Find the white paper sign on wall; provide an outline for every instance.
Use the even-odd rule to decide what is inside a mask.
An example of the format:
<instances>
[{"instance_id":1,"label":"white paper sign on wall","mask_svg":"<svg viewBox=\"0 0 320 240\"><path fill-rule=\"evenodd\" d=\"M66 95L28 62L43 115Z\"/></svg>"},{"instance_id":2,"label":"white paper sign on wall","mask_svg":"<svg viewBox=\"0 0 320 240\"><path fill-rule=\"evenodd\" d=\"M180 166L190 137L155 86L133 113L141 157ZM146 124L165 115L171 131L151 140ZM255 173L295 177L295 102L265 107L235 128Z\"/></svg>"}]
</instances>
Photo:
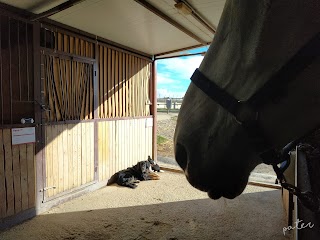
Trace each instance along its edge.
<instances>
[{"instance_id":1,"label":"white paper sign on wall","mask_svg":"<svg viewBox=\"0 0 320 240\"><path fill-rule=\"evenodd\" d=\"M12 145L17 145L21 144L34 143L35 141L35 127L29 127L25 128L12 128Z\"/></svg>"}]
</instances>

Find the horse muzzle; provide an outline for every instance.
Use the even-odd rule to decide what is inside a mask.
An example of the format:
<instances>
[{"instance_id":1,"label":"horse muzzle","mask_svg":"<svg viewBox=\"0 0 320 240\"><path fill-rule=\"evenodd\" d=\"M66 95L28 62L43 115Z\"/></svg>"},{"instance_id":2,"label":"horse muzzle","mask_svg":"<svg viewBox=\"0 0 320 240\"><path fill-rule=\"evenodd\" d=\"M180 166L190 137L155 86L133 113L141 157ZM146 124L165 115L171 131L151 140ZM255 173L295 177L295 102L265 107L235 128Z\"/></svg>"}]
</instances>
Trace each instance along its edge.
<instances>
[{"instance_id":1,"label":"horse muzzle","mask_svg":"<svg viewBox=\"0 0 320 240\"><path fill-rule=\"evenodd\" d=\"M238 196L242 193L247 183L244 178L242 178L238 175L231 174L227 172L221 171L216 170L221 168L215 168L211 165L206 165L201 162L205 160L200 158L202 156L197 157L189 155L186 148L181 143L176 143L175 150L175 154L176 160L179 165L183 170L189 183L194 187L202 191L207 192L209 197L216 200L222 197L233 199ZM236 177L237 179L233 178Z\"/></svg>"}]
</instances>

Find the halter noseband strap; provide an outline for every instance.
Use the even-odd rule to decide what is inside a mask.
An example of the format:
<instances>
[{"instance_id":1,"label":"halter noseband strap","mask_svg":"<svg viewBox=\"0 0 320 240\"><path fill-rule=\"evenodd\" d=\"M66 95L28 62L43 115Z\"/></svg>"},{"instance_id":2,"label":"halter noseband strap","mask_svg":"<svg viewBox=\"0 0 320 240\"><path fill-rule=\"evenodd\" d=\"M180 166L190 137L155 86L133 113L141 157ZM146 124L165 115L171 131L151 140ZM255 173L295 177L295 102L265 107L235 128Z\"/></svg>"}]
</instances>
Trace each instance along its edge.
<instances>
[{"instance_id":1,"label":"halter noseband strap","mask_svg":"<svg viewBox=\"0 0 320 240\"><path fill-rule=\"evenodd\" d=\"M288 83L294 79L320 55L320 31L286 63L264 86L245 102L241 102L232 96L227 92L209 79L197 69L195 71L191 78L193 83L213 100L224 108L235 117L240 124L245 128L256 150L259 154L265 164L277 164L283 161L281 157L281 153L273 149L273 147L265 136L259 124L259 109L275 97L281 97L283 91Z\"/></svg>"}]
</instances>

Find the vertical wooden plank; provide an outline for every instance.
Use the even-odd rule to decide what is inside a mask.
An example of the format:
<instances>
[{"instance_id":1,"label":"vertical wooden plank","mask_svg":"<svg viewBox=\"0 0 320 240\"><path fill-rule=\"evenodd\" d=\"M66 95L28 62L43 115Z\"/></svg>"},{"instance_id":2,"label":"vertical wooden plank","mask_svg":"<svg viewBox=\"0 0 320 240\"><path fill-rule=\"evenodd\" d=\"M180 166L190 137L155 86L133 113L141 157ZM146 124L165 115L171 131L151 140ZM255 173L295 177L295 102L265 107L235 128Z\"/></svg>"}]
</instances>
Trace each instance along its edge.
<instances>
[{"instance_id":1,"label":"vertical wooden plank","mask_svg":"<svg viewBox=\"0 0 320 240\"><path fill-rule=\"evenodd\" d=\"M62 125L61 124L62 136L62 140L63 158L63 187L64 191L69 190L69 161L68 136L68 125L66 124Z\"/></svg>"},{"instance_id":2,"label":"vertical wooden plank","mask_svg":"<svg viewBox=\"0 0 320 240\"><path fill-rule=\"evenodd\" d=\"M69 36L65 34L63 34L63 51L69 53Z\"/></svg>"},{"instance_id":3,"label":"vertical wooden plank","mask_svg":"<svg viewBox=\"0 0 320 240\"><path fill-rule=\"evenodd\" d=\"M116 133L117 121L118 120L112 122L112 124L113 132L112 130L114 144L113 145L113 149L112 147L113 153L114 163L113 167L114 165L114 170L116 171L120 170L118 168L118 161L116 151L117 144Z\"/></svg>"},{"instance_id":4,"label":"vertical wooden plank","mask_svg":"<svg viewBox=\"0 0 320 240\"><path fill-rule=\"evenodd\" d=\"M91 168L91 163L93 159L93 155L91 158L91 127L91 123L87 122L89 123L84 123L86 130L86 149L87 147L86 156L86 168L87 174L86 172L87 180L86 182L90 182Z\"/></svg>"},{"instance_id":5,"label":"vertical wooden plank","mask_svg":"<svg viewBox=\"0 0 320 240\"><path fill-rule=\"evenodd\" d=\"M74 37L73 36L69 36L69 41L70 39L69 44L70 44L69 47L69 53L74 54L75 53L74 44Z\"/></svg>"},{"instance_id":6,"label":"vertical wooden plank","mask_svg":"<svg viewBox=\"0 0 320 240\"><path fill-rule=\"evenodd\" d=\"M126 109L126 76L127 78L126 73L126 55L127 54L123 53L122 62L122 100L123 116L125 117L127 116Z\"/></svg>"},{"instance_id":7,"label":"vertical wooden plank","mask_svg":"<svg viewBox=\"0 0 320 240\"><path fill-rule=\"evenodd\" d=\"M110 159L111 161L110 152L111 152L110 149L111 148L110 145L111 145L110 140L110 132L111 134L110 127L110 122L108 121L109 122L104 122L104 134L105 144L104 142L105 149L103 153L105 157L105 169L104 167L105 175L105 180L107 177L109 178L111 172L110 169Z\"/></svg>"},{"instance_id":8,"label":"vertical wooden plank","mask_svg":"<svg viewBox=\"0 0 320 240\"><path fill-rule=\"evenodd\" d=\"M116 55L115 50L111 50L112 54L111 65L112 66L111 69L111 90L112 106L112 117L116 117L116 110L115 93L115 63L116 65L115 58L116 58L115 55Z\"/></svg>"},{"instance_id":9,"label":"vertical wooden plank","mask_svg":"<svg viewBox=\"0 0 320 240\"><path fill-rule=\"evenodd\" d=\"M115 162L114 155L114 143L115 141L113 132L114 128L113 127L114 121L110 121L109 123L108 121L109 127L109 131L110 129L109 136L109 141L110 145L109 152L110 150L109 157L110 161L109 174L110 176L116 172L114 165L114 160Z\"/></svg>"},{"instance_id":10,"label":"vertical wooden plank","mask_svg":"<svg viewBox=\"0 0 320 240\"><path fill-rule=\"evenodd\" d=\"M98 144L97 143L97 142L95 143L95 129L94 122L91 122L90 125L91 132L90 133L90 154L91 158L90 159L91 163L90 170L90 181L92 181L94 180L95 166L95 155L94 144Z\"/></svg>"},{"instance_id":11,"label":"vertical wooden plank","mask_svg":"<svg viewBox=\"0 0 320 240\"><path fill-rule=\"evenodd\" d=\"M110 74L111 74L109 70L111 68L107 65L110 64L110 60L109 51L106 47L102 47L103 49L103 78L102 83L103 81L102 89L103 93L102 97L102 101L104 112L104 118L111 117L110 112L111 114L111 107L110 109L111 104L110 97L109 88Z\"/></svg>"},{"instance_id":12,"label":"vertical wooden plank","mask_svg":"<svg viewBox=\"0 0 320 240\"><path fill-rule=\"evenodd\" d=\"M119 152L120 138L120 132L121 124L121 120L117 120L116 123L116 133L115 131L116 137L116 150L117 167L117 171L121 170L121 161Z\"/></svg>"},{"instance_id":13,"label":"vertical wooden plank","mask_svg":"<svg viewBox=\"0 0 320 240\"><path fill-rule=\"evenodd\" d=\"M101 175L101 177L99 174L99 179L102 180L106 179L106 164L107 160L106 155L106 150L108 147L108 143L106 140L106 122L100 122L99 125L99 131L100 139L99 148L98 146L100 156L99 157L99 168Z\"/></svg>"},{"instance_id":14,"label":"vertical wooden plank","mask_svg":"<svg viewBox=\"0 0 320 240\"><path fill-rule=\"evenodd\" d=\"M57 194L61 191L63 191L63 183L64 179L63 178L64 176L62 175L62 186L60 186L59 177L59 168L61 164L63 167L63 158L61 159L60 151L61 151L59 135L59 125L53 125L52 128L53 145L52 146L52 166L51 171L52 185L47 187L55 187L53 188L52 189L52 193L51 197Z\"/></svg>"},{"instance_id":15,"label":"vertical wooden plank","mask_svg":"<svg viewBox=\"0 0 320 240\"><path fill-rule=\"evenodd\" d=\"M108 140L110 144L109 147L109 152L110 150L109 157L110 160L109 165L110 163L109 171L109 175L114 174L116 172L114 166L114 160L115 160L113 155L114 151L113 152L114 147L112 146L114 146L113 129L113 121L108 121L109 129L110 130L109 133Z\"/></svg>"},{"instance_id":16,"label":"vertical wooden plank","mask_svg":"<svg viewBox=\"0 0 320 240\"><path fill-rule=\"evenodd\" d=\"M117 51L115 51L115 70L114 68L115 74L114 84L115 92L115 116L118 117L119 117L119 52Z\"/></svg>"},{"instance_id":17,"label":"vertical wooden plank","mask_svg":"<svg viewBox=\"0 0 320 240\"><path fill-rule=\"evenodd\" d=\"M31 208L35 207L35 188L36 190L35 181L35 174L36 176L35 169L35 161L34 144L27 144L27 160L28 178L27 180L28 184L28 207Z\"/></svg>"},{"instance_id":18,"label":"vertical wooden plank","mask_svg":"<svg viewBox=\"0 0 320 240\"><path fill-rule=\"evenodd\" d=\"M124 147L123 145L124 162L125 166L128 166L127 162L128 160L128 132L129 128L128 126L128 122L127 118L124 122L124 130L125 128L123 138L123 143Z\"/></svg>"},{"instance_id":19,"label":"vertical wooden plank","mask_svg":"<svg viewBox=\"0 0 320 240\"><path fill-rule=\"evenodd\" d=\"M108 104L107 108L108 114L108 118L111 118L112 114L112 104L113 106L112 97L112 87L113 89L112 80L112 74L111 76L112 70L112 53L111 49L107 49L107 65L108 69L107 70L105 69L107 73L107 92Z\"/></svg>"},{"instance_id":20,"label":"vertical wooden plank","mask_svg":"<svg viewBox=\"0 0 320 240\"><path fill-rule=\"evenodd\" d=\"M90 57L90 51L89 46L89 42L85 41L85 55L86 57Z\"/></svg>"},{"instance_id":21,"label":"vertical wooden plank","mask_svg":"<svg viewBox=\"0 0 320 240\"><path fill-rule=\"evenodd\" d=\"M118 168L119 170L124 169L123 162L122 163L121 148L121 142L122 138L121 140L122 132L122 124L123 120L119 120L117 126L117 148L118 164Z\"/></svg>"},{"instance_id":22,"label":"vertical wooden plank","mask_svg":"<svg viewBox=\"0 0 320 240\"><path fill-rule=\"evenodd\" d=\"M53 141L56 142L56 146L57 148L55 153L55 149L53 153L54 159L53 157L54 167L53 174L56 175L57 180L54 184L56 188L56 193L60 193L67 189L65 189L65 172L64 159L63 146L64 144L61 138L62 127L64 127L61 125L55 125L55 129L57 129L57 133L52 137L54 137Z\"/></svg>"},{"instance_id":23,"label":"vertical wooden plank","mask_svg":"<svg viewBox=\"0 0 320 240\"><path fill-rule=\"evenodd\" d=\"M131 98L132 100L131 94L132 96L131 89L132 75L131 71L132 66L132 62L131 60L132 56L130 55L128 55L127 62L128 67L127 72L127 88L128 96L127 96L128 116L132 117L132 106L131 108L132 103Z\"/></svg>"},{"instance_id":24,"label":"vertical wooden plank","mask_svg":"<svg viewBox=\"0 0 320 240\"><path fill-rule=\"evenodd\" d=\"M100 182L103 178L102 173L103 164L102 159L102 152L103 150L101 149L103 145L102 144L102 130L101 132L102 128L102 122L98 122L97 125L98 123L98 143L97 141L98 147L98 167L99 165L98 170L99 180Z\"/></svg>"},{"instance_id":25,"label":"vertical wooden plank","mask_svg":"<svg viewBox=\"0 0 320 240\"><path fill-rule=\"evenodd\" d=\"M123 96L123 64L122 59L123 53L121 52L119 52L119 58L118 75L118 79L119 99L118 98L119 109L118 111L119 117L123 117L123 102L122 104Z\"/></svg>"},{"instance_id":26,"label":"vertical wooden plank","mask_svg":"<svg viewBox=\"0 0 320 240\"><path fill-rule=\"evenodd\" d=\"M10 216L14 215L14 202L15 204L14 195L14 188L13 171L12 173L13 165L12 153L11 144L11 129L4 129L3 132L4 151L5 155L5 177L6 181L7 199L7 211L6 216Z\"/></svg>"},{"instance_id":27,"label":"vertical wooden plank","mask_svg":"<svg viewBox=\"0 0 320 240\"><path fill-rule=\"evenodd\" d=\"M132 157L132 119L129 119L128 122L128 147L129 145L128 153L129 157L127 161L127 165L129 165L130 162Z\"/></svg>"},{"instance_id":28,"label":"vertical wooden plank","mask_svg":"<svg viewBox=\"0 0 320 240\"><path fill-rule=\"evenodd\" d=\"M99 118L105 118L104 99L104 76L103 59L104 55L103 54L103 46L99 45Z\"/></svg>"},{"instance_id":29,"label":"vertical wooden plank","mask_svg":"<svg viewBox=\"0 0 320 240\"><path fill-rule=\"evenodd\" d=\"M58 152L57 147L57 139L55 138L57 135L57 130L56 126L55 126L50 125L45 127L46 135L46 149L45 153L46 157L46 178L45 185L48 189L48 190L44 192L44 193L46 197L50 197L58 193L59 191L59 187L58 189L59 183L59 162L57 152ZM52 187L56 187L55 189Z\"/></svg>"},{"instance_id":30,"label":"vertical wooden plank","mask_svg":"<svg viewBox=\"0 0 320 240\"><path fill-rule=\"evenodd\" d=\"M5 165L4 144L3 137L3 131L4 130L0 129L0 203L1 201L0 208L0 219L5 218L6 216L6 208L7 204L6 195L6 184Z\"/></svg>"},{"instance_id":31,"label":"vertical wooden plank","mask_svg":"<svg viewBox=\"0 0 320 240\"><path fill-rule=\"evenodd\" d=\"M78 129L77 125L71 124L69 124L68 127L69 127L69 131L68 136L69 134L69 140L73 140L70 142L72 146L69 148L72 149L72 154L68 157L72 157L73 173L73 187L78 187L79 178L78 167L79 162L78 155L78 136ZM81 144L81 140L80 138L80 142Z\"/></svg>"},{"instance_id":32,"label":"vertical wooden plank","mask_svg":"<svg viewBox=\"0 0 320 240\"><path fill-rule=\"evenodd\" d=\"M78 124L75 125L75 126L77 129L77 135L78 139L77 148L77 158L78 174L78 186L81 186L82 182L82 145L83 141L82 134L82 123Z\"/></svg>"},{"instance_id":33,"label":"vertical wooden plank","mask_svg":"<svg viewBox=\"0 0 320 240\"><path fill-rule=\"evenodd\" d=\"M21 170L21 202L22 210L24 210L28 209L29 204L28 199L28 176L27 157L27 148L26 144L21 144L23 145L19 145L20 162Z\"/></svg>"},{"instance_id":34,"label":"vertical wooden plank","mask_svg":"<svg viewBox=\"0 0 320 240\"><path fill-rule=\"evenodd\" d=\"M85 43L83 39L80 39L80 54L81 56L85 56Z\"/></svg>"},{"instance_id":35,"label":"vertical wooden plank","mask_svg":"<svg viewBox=\"0 0 320 240\"><path fill-rule=\"evenodd\" d=\"M57 153L58 153L57 138L56 140L57 132L57 127L53 125L45 126L46 130L46 136L47 140L46 145L46 170L47 168L46 175L46 185L49 189L45 192L45 196L50 197L58 193L59 191L59 161Z\"/></svg>"},{"instance_id":36,"label":"vertical wooden plank","mask_svg":"<svg viewBox=\"0 0 320 240\"><path fill-rule=\"evenodd\" d=\"M75 37L75 54L78 55L80 54L80 42L79 38Z\"/></svg>"},{"instance_id":37,"label":"vertical wooden plank","mask_svg":"<svg viewBox=\"0 0 320 240\"><path fill-rule=\"evenodd\" d=\"M87 133L86 132L86 128L85 123L82 123L81 126L81 130L82 144L81 148L82 152L81 157L82 162L81 167L81 173L82 179L81 184L85 184L87 181L86 162L87 164L87 154L86 156L87 149L85 145L86 145L86 137Z\"/></svg>"},{"instance_id":38,"label":"vertical wooden plank","mask_svg":"<svg viewBox=\"0 0 320 240\"><path fill-rule=\"evenodd\" d=\"M140 63L140 59L138 58L136 58L136 95L137 99L136 97L137 116L141 116L141 89L141 74Z\"/></svg>"},{"instance_id":39,"label":"vertical wooden plank","mask_svg":"<svg viewBox=\"0 0 320 240\"><path fill-rule=\"evenodd\" d=\"M60 33L58 33L58 38L57 36L58 40L58 47L57 45L58 51L63 51L63 35Z\"/></svg>"},{"instance_id":40,"label":"vertical wooden plank","mask_svg":"<svg viewBox=\"0 0 320 240\"><path fill-rule=\"evenodd\" d=\"M44 187L52 186L51 180L50 176L51 178L52 158L52 143L53 145L52 138L52 126L50 125L45 127L46 145L45 143L46 149L45 153L46 167L46 174L45 185ZM45 196L48 197L50 196L49 191L45 191Z\"/></svg>"},{"instance_id":41,"label":"vertical wooden plank","mask_svg":"<svg viewBox=\"0 0 320 240\"><path fill-rule=\"evenodd\" d=\"M125 99L125 116L128 117L129 115L129 111L128 107L129 101L128 89L129 75L129 55L127 54L125 54L125 97L124 95Z\"/></svg>"},{"instance_id":42,"label":"vertical wooden plank","mask_svg":"<svg viewBox=\"0 0 320 240\"><path fill-rule=\"evenodd\" d=\"M103 179L106 179L108 169L107 168L107 164L106 166L108 156L107 155L107 150L109 147L109 142L107 138L108 137L107 134L108 125L107 122L102 122L101 125L102 129L101 127L102 132L101 135L103 140L101 144L102 144L99 148L101 147L102 151L102 162L101 160L102 168L102 173Z\"/></svg>"},{"instance_id":43,"label":"vertical wooden plank","mask_svg":"<svg viewBox=\"0 0 320 240\"><path fill-rule=\"evenodd\" d=\"M135 143L136 145L135 136L136 138L135 133L135 119L132 119L131 124L132 122L131 129L132 132L131 137L131 157L130 161L131 159L130 165L132 165L135 161L135 147L136 149Z\"/></svg>"},{"instance_id":44,"label":"vertical wooden plank","mask_svg":"<svg viewBox=\"0 0 320 240\"><path fill-rule=\"evenodd\" d=\"M141 70L140 68L141 78L140 84L141 90L140 88L141 96L140 94L141 98L140 101L141 109L141 113L140 111L141 116L145 116L145 105L146 101L145 96L146 98L145 83L145 69L143 65L144 61L143 59L140 59L140 64Z\"/></svg>"},{"instance_id":45,"label":"vertical wooden plank","mask_svg":"<svg viewBox=\"0 0 320 240\"><path fill-rule=\"evenodd\" d=\"M136 91L137 76L136 73L136 58L134 55L132 58L132 87L131 85L132 91L132 106L133 116L136 117L137 115L137 110L136 106L137 102L136 96L137 98Z\"/></svg>"},{"instance_id":46,"label":"vertical wooden plank","mask_svg":"<svg viewBox=\"0 0 320 240\"><path fill-rule=\"evenodd\" d=\"M131 91L131 106L132 116L136 116L135 111L135 71L134 73L135 65L134 58L136 57L132 56L131 59L131 87L130 85Z\"/></svg>"},{"instance_id":47,"label":"vertical wooden plank","mask_svg":"<svg viewBox=\"0 0 320 240\"><path fill-rule=\"evenodd\" d=\"M21 178L20 165L19 146L17 145L13 145L12 148L13 166L13 181L14 189L15 209L15 213L17 213L21 212L21 183L20 176Z\"/></svg>"},{"instance_id":48,"label":"vertical wooden plank","mask_svg":"<svg viewBox=\"0 0 320 240\"><path fill-rule=\"evenodd\" d=\"M72 189L73 187L73 168L74 170L73 161L73 136L74 132L73 130L74 124L69 124L65 127L67 127L67 132L68 140L67 138L68 143L67 147L68 159L68 179L69 177L68 185L68 189Z\"/></svg>"}]
</instances>

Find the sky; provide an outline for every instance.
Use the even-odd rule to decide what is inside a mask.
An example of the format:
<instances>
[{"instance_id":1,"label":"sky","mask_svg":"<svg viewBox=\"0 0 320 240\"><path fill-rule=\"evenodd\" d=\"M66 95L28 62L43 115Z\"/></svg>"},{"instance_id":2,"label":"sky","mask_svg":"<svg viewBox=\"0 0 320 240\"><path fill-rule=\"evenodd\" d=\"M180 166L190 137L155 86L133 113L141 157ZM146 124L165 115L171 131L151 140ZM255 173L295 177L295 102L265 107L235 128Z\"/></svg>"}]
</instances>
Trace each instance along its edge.
<instances>
[{"instance_id":1,"label":"sky","mask_svg":"<svg viewBox=\"0 0 320 240\"><path fill-rule=\"evenodd\" d=\"M183 97L190 83L190 78L195 70L200 64L203 58L203 55L195 55L197 56L181 57L159 60L157 60L157 97L160 98L164 97L179 98ZM188 51L187 53L191 53L202 52L206 51L208 47L200 48ZM181 53L185 54L186 52Z\"/></svg>"}]
</instances>

